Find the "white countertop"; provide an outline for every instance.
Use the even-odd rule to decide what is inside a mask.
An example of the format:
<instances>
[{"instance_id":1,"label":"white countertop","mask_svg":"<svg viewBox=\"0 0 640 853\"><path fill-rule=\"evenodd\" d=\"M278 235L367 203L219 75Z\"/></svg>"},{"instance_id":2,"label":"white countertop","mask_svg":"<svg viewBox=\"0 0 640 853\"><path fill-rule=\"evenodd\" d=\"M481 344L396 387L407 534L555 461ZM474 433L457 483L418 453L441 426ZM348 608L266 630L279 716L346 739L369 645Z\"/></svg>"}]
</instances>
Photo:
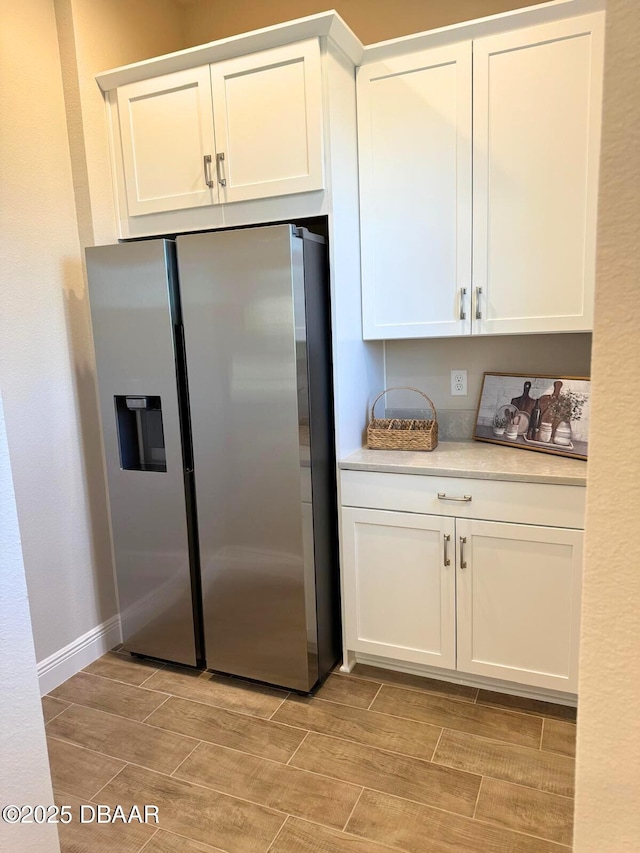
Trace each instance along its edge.
<instances>
[{"instance_id":1,"label":"white countertop","mask_svg":"<svg viewBox=\"0 0 640 853\"><path fill-rule=\"evenodd\" d=\"M586 486L587 462L539 452L506 447L476 441L452 442L439 442L436 449L430 452L388 451L362 449L340 461L340 469L393 473L487 479L567 485Z\"/></svg>"}]
</instances>

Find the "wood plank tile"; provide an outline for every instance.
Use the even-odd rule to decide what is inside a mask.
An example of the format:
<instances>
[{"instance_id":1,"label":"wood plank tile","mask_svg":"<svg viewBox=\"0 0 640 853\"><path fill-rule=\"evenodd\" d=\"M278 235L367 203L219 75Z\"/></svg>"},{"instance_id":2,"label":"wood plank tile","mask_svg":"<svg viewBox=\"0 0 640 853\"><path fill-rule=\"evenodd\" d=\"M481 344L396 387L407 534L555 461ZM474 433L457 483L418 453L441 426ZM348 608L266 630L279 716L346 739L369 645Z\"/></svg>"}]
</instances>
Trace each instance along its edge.
<instances>
[{"instance_id":1,"label":"wood plank tile","mask_svg":"<svg viewBox=\"0 0 640 853\"><path fill-rule=\"evenodd\" d=\"M214 845L229 853L265 853L284 822L285 816L264 807L245 802L211 790L134 766L129 764L119 775L100 792L100 801L113 806L120 803L124 808L130 808L133 803L138 805L153 804L158 806L161 828L204 844Z\"/></svg>"},{"instance_id":2,"label":"wood plank tile","mask_svg":"<svg viewBox=\"0 0 640 853\"><path fill-rule=\"evenodd\" d=\"M347 675L330 675L314 695L319 698L354 707L364 709L368 708L381 686L379 682L352 678Z\"/></svg>"},{"instance_id":3,"label":"wood plank tile","mask_svg":"<svg viewBox=\"0 0 640 853\"><path fill-rule=\"evenodd\" d=\"M184 837L160 829L144 849L144 853L225 853L220 848L214 847L190 840Z\"/></svg>"},{"instance_id":4,"label":"wood plank tile","mask_svg":"<svg viewBox=\"0 0 640 853\"><path fill-rule=\"evenodd\" d=\"M495 692L481 689L478 694L477 703L493 707L557 719L576 722L577 712L576 708L534 699Z\"/></svg>"},{"instance_id":5,"label":"wood plank tile","mask_svg":"<svg viewBox=\"0 0 640 853\"><path fill-rule=\"evenodd\" d=\"M449 813L434 808L373 791L365 790L347 824L346 831L377 842L391 845L409 853L465 853L569 853L569 848Z\"/></svg>"},{"instance_id":6,"label":"wood plank tile","mask_svg":"<svg viewBox=\"0 0 640 853\"><path fill-rule=\"evenodd\" d=\"M167 667L156 674L145 684L146 689L159 690L172 695L237 712L259 717L268 718L279 706L287 694L283 691L257 685L228 677L208 673L204 675L188 670Z\"/></svg>"},{"instance_id":7,"label":"wood plank tile","mask_svg":"<svg viewBox=\"0 0 640 853\"><path fill-rule=\"evenodd\" d=\"M478 692L477 688L416 675L358 663L350 674L357 677L367 678L382 683L454 698L464 701L474 702Z\"/></svg>"},{"instance_id":8,"label":"wood plank tile","mask_svg":"<svg viewBox=\"0 0 640 853\"><path fill-rule=\"evenodd\" d=\"M63 711L69 707L69 703L46 695L42 699L43 716L46 724Z\"/></svg>"},{"instance_id":9,"label":"wood plank tile","mask_svg":"<svg viewBox=\"0 0 640 853\"><path fill-rule=\"evenodd\" d=\"M47 742L51 772L52 783L54 790L66 792L89 800L125 766L124 762L48 737Z\"/></svg>"},{"instance_id":10,"label":"wood plank tile","mask_svg":"<svg viewBox=\"0 0 640 853\"><path fill-rule=\"evenodd\" d=\"M575 757L576 751L576 727L573 723L555 720L548 718L544 720L542 743L542 749L562 754L571 757Z\"/></svg>"},{"instance_id":11,"label":"wood plank tile","mask_svg":"<svg viewBox=\"0 0 640 853\"><path fill-rule=\"evenodd\" d=\"M290 762L293 765L354 784L430 804L464 815L472 816L480 784L480 776L439 766L418 759L392 754L370 747L322 735L310 733Z\"/></svg>"},{"instance_id":12,"label":"wood plank tile","mask_svg":"<svg viewBox=\"0 0 640 853\"><path fill-rule=\"evenodd\" d=\"M133 853L138 853L144 845L153 835L157 828L156 826L136 823L128 824L118 823L112 824L80 823L80 804L86 804L86 799L79 799L66 793L56 793L55 801L58 806L70 806L73 817L72 821L66 824L58 823L58 829L61 853Z\"/></svg>"},{"instance_id":13,"label":"wood plank tile","mask_svg":"<svg viewBox=\"0 0 640 853\"><path fill-rule=\"evenodd\" d=\"M477 820L483 821L507 828L524 832L566 845L570 845L572 841L573 813L574 801L571 799L498 780L486 778L482 783L475 816Z\"/></svg>"},{"instance_id":14,"label":"wood plank tile","mask_svg":"<svg viewBox=\"0 0 640 853\"><path fill-rule=\"evenodd\" d=\"M161 668L160 664L147 660L115 652L109 652L83 669L84 672L109 678L137 686L141 685L145 681L155 672Z\"/></svg>"},{"instance_id":15,"label":"wood plank tile","mask_svg":"<svg viewBox=\"0 0 640 853\"><path fill-rule=\"evenodd\" d=\"M438 727L320 700L297 697L289 697L272 718L287 724L384 749L427 760L431 759L442 730Z\"/></svg>"},{"instance_id":16,"label":"wood plank tile","mask_svg":"<svg viewBox=\"0 0 640 853\"><path fill-rule=\"evenodd\" d=\"M199 741L170 732L82 706L74 705L53 721L47 731L50 736L129 762L166 774L171 774L196 746Z\"/></svg>"},{"instance_id":17,"label":"wood plank tile","mask_svg":"<svg viewBox=\"0 0 640 853\"><path fill-rule=\"evenodd\" d=\"M437 763L452 767L566 796L573 796L575 767L572 759L564 756L445 729L438 745L433 761Z\"/></svg>"},{"instance_id":18,"label":"wood plank tile","mask_svg":"<svg viewBox=\"0 0 640 853\"><path fill-rule=\"evenodd\" d=\"M339 828L343 827L361 791L360 787L331 779L278 763L210 744L201 744L176 772L175 777L213 788L224 793L330 826Z\"/></svg>"},{"instance_id":19,"label":"wood plank tile","mask_svg":"<svg viewBox=\"0 0 640 853\"><path fill-rule=\"evenodd\" d=\"M392 848L361 838L294 818L290 817L268 853L392 853Z\"/></svg>"},{"instance_id":20,"label":"wood plank tile","mask_svg":"<svg viewBox=\"0 0 640 853\"><path fill-rule=\"evenodd\" d=\"M540 743L542 727L542 719L523 714L514 713L495 708L489 708L425 693L421 693L385 685L372 705L372 709L386 713L445 727L522 745L538 748Z\"/></svg>"},{"instance_id":21,"label":"wood plank tile","mask_svg":"<svg viewBox=\"0 0 640 853\"><path fill-rule=\"evenodd\" d=\"M175 697L172 697L146 720L147 724L194 737L200 740L232 748L255 755L286 763L305 737L306 732L286 725L241 714Z\"/></svg>"},{"instance_id":22,"label":"wood plank tile","mask_svg":"<svg viewBox=\"0 0 640 853\"><path fill-rule=\"evenodd\" d=\"M49 694L55 698L120 715L135 720L142 720L166 700L167 696L146 689L128 685L80 671Z\"/></svg>"}]
</instances>

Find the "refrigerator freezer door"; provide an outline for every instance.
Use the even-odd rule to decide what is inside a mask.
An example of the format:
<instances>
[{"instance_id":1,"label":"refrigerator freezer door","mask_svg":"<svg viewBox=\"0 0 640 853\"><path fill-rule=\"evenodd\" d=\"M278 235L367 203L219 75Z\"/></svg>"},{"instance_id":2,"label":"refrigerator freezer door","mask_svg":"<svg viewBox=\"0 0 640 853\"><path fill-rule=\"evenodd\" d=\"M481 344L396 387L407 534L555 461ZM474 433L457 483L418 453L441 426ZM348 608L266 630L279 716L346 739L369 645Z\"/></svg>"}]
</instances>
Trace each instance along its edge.
<instances>
[{"instance_id":1,"label":"refrigerator freezer door","mask_svg":"<svg viewBox=\"0 0 640 853\"><path fill-rule=\"evenodd\" d=\"M303 244L290 225L182 236L177 241L191 413L201 561L206 658L208 668L295 689L308 691L318 679L316 612L308 435L307 349L304 304Z\"/></svg>"},{"instance_id":2,"label":"refrigerator freezer door","mask_svg":"<svg viewBox=\"0 0 640 853\"><path fill-rule=\"evenodd\" d=\"M109 494L115 562L125 649L136 653L193 665L197 663L194 626L184 474L176 376L176 358L173 326L175 307L172 274L174 245L164 239L87 249L87 264Z\"/></svg>"}]
</instances>

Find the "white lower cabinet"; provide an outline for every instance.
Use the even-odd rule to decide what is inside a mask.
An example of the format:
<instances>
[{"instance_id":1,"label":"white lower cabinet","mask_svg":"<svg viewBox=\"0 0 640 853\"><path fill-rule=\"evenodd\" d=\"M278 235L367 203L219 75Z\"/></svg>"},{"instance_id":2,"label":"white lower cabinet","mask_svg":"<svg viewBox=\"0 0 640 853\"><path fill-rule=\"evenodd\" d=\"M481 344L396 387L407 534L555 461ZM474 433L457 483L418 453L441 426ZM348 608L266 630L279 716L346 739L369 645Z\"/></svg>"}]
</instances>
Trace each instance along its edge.
<instances>
[{"instance_id":1,"label":"white lower cabinet","mask_svg":"<svg viewBox=\"0 0 640 853\"><path fill-rule=\"evenodd\" d=\"M578 657L583 533L581 529L495 521L367 507L342 507L343 582L346 650L405 663L455 670L461 673L567 693L577 693ZM576 487L544 486L560 513L563 499ZM403 475L385 475L393 479L392 487L401 490L403 477L414 490L417 482L434 479ZM524 484L504 483L505 501L517 494ZM467 498L473 493L474 481L467 481ZM467 513L474 504L469 500L464 505ZM345 472L353 482L353 472Z\"/></svg>"},{"instance_id":2,"label":"white lower cabinet","mask_svg":"<svg viewBox=\"0 0 640 853\"><path fill-rule=\"evenodd\" d=\"M345 561L345 601L349 615L346 625L349 649L444 668L455 668L455 571L453 559L454 520L444 517L346 507L343 512L343 534Z\"/></svg>"},{"instance_id":3,"label":"white lower cabinet","mask_svg":"<svg viewBox=\"0 0 640 853\"><path fill-rule=\"evenodd\" d=\"M577 692L577 679L583 532L579 530L456 519L456 542L458 550L457 593L457 669L464 672L568 692Z\"/></svg>"}]
</instances>

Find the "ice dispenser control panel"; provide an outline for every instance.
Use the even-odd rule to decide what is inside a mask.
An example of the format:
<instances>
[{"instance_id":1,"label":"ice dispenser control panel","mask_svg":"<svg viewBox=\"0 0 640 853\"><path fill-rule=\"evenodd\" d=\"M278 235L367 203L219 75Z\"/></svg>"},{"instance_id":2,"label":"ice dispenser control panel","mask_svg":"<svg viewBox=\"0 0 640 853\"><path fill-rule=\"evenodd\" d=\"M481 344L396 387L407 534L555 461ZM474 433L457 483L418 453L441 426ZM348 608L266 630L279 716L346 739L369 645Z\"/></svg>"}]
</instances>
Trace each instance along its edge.
<instances>
[{"instance_id":1,"label":"ice dispenser control panel","mask_svg":"<svg viewBox=\"0 0 640 853\"><path fill-rule=\"evenodd\" d=\"M120 395L114 397L120 456L121 469L159 472L166 471L166 461L161 398L157 396L131 395Z\"/></svg>"}]
</instances>

